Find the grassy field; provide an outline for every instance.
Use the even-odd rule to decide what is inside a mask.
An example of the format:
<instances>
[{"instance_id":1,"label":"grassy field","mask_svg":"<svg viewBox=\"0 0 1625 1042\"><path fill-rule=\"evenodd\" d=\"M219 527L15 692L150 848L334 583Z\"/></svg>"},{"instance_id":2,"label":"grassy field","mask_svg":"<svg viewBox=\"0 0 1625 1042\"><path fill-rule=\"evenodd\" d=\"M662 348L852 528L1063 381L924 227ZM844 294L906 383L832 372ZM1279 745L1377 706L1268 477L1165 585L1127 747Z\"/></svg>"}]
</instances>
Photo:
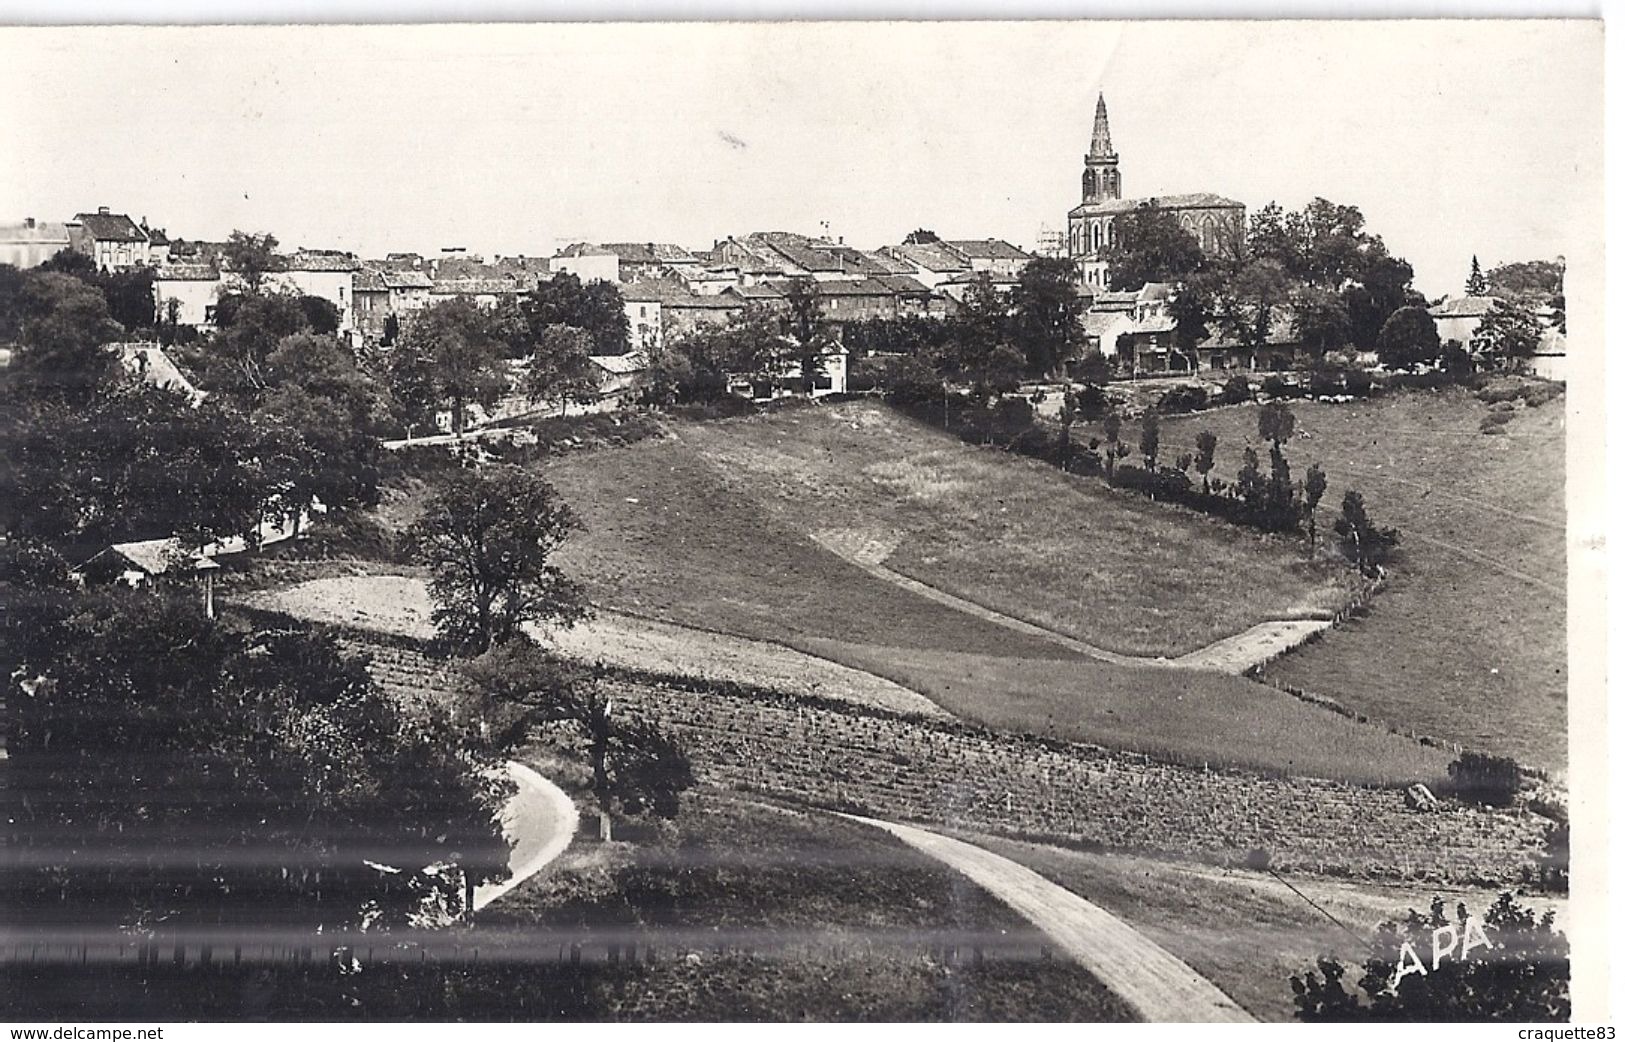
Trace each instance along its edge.
<instances>
[{"instance_id":1,"label":"grassy field","mask_svg":"<svg viewBox=\"0 0 1625 1042\"><path fill-rule=\"evenodd\" d=\"M1092 662L1062 662L962 653L837 645L833 642L809 642L809 649L871 671L919 692L960 717L994 727L1137 751L1186 764L1222 763L1279 769L1291 774L1379 784L1420 781L1436 786L1445 776L1450 755L1312 705L1282 691L1246 679L1151 667L1122 667Z\"/></svg>"},{"instance_id":2,"label":"grassy field","mask_svg":"<svg viewBox=\"0 0 1625 1042\"><path fill-rule=\"evenodd\" d=\"M558 560L601 604L678 623L780 643L914 687L954 712L1018 731L1055 734L1147 751L1173 752L1185 761L1258 767L1359 781L1435 777L1442 765L1435 753L1375 728L1362 728L1266 686L1220 675L1109 668L1036 637L1016 633L897 588L822 548L807 534L835 515L793 510L794 501L773 503L776 486L723 475L731 460L704 456L735 437L748 441L773 435L765 421L680 426L681 440L654 441L554 460L543 471L585 520L587 529L567 543ZM975 480L1020 482L1036 497L1045 478L1063 495L1083 495L1077 482L1013 457L980 452L898 420L900 431L921 438ZM1093 505L1094 516L1109 518L1118 510L1142 511L1171 540L1183 530L1201 545L1220 536L1204 521L1109 494ZM981 581L1011 604L1038 579L983 570ZM853 408L792 413L796 422L826 430ZM1110 541L1095 548L1107 568L1128 575L1134 562ZM1230 553L1250 552L1267 562L1283 553L1238 533ZM844 447L861 459L882 454L891 443L884 431L872 432L872 451ZM961 655L983 656L969 680L954 675ZM915 507L908 514L928 540L930 512ZM799 481L785 491L792 498L817 486ZM1163 610L1185 617L1189 611L1174 597ZM1284 595L1294 564L1284 563L1281 573ZM1001 478L1003 467L1017 468L1019 479ZM966 530L963 545L969 554L977 545ZM1060 602L1060 585L1052 578L1048 587ZM885 499L871 499L865 508L880 510ZM961 499L983 501L968 489Z\"/></svg>"},{"instance_id":3,"label":"grassy field","mask_svg":"<svg viewBox=\"0 0 1625 1042\"><path fill-rule=\"evenodd\" d=\"M1261 1021L1290 1021L1293 1011L1289 977L1312 969L1323 954L1337 958L1352 971L1345 985L1354 987L1367 951L1362 942L1385 920L1402 918L1409 908L1425 911L1434 896L1443 896L1451 909L1458 900L1480 915L1498 895L1490 891L1441 891L1416 885L1402 887L1291 879L1296 888L1348 927L1354 935L1332 922L1276 878L1265 873L1182 865L1129 856L1088 853L970 833L963 837L1019 862L1118 916L1205 975ZM1540 909L1557 908L1560 922L1567 909L1564 900L1519 899Z\"/></svg>"},{"instance_id":4,"label":"grassy field","mask_svg":"<svg viewBox=\"0 0 1625 1042\"><path fill-rule=\"evenodd\" d=\"M1346 488L1360 490L1375 521L1399 527L1403 540L1391 583L1373 604L1370 614L1273 664L1269 676L1331 698L1371 716L1559 772L1566 763L1566 666L1563 400L1515 412L1501 435L1479 433L1490 407L1463 390L1406 393L1350 404L1292 403L1299 432L1286 449L1297 476L1318 460L1329 474L1320 526L1329 531ZM1219 435L1217 474L1233 478L1246 444L1257 444L1256 407L1241 407L1164 421L1163 445L1188 447L1203 428ZM1127 424L1125 438L1137 439L1139 433Z\"/></svg>"},{"instance_id":5,"label":"grassy field","mask_svg":"<svg viewBox=\"0 0 1625 1042\"><path fill-rule=\"evenodd\" d=\"M523 928L544 931L617 927L663 954L653 965L604 967L593 994L606 1020L1128 1020L1132 1014L1083 969L1062 959L1044 959L1045 939L1032 925L952 871L881 832L818 812L805 812L699 791L688 795L677 826L657 840L635 844L579 844L560 867L526 884L481 914L481 929ZM964 959L947 958L944 948L958 948ZM975 966L976 948L986 960Z\"/></svg>"},{"instance_id":6,"label":"grassy field","mask_svg":"<svg viewBox=\"0 0 1625 1042\"><path fill-rule=\"evenodd\" d=\"M1293 546L1110 490L1096 482L1068 478L1045 464L993 450L979 450L880 405L848 404L682 428L681 437L709 459L732 490L755 499L784 524L806 531L857 531L893 548L883 563L899 572L976 603L1119 653L1174 657L1269 619L1305 617L1342 603L1345 571L1313 565Z\"/></svg>"}]
</instances>

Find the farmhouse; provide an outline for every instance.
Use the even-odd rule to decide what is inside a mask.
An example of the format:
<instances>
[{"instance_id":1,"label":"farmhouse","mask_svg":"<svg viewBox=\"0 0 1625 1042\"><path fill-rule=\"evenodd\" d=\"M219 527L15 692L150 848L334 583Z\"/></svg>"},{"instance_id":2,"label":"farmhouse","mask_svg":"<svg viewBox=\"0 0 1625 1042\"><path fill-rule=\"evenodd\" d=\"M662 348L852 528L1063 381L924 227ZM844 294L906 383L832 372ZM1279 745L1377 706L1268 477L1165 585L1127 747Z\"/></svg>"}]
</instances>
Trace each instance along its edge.
<instances>
[{"instance_id":1,"label":"farmhouse","mask_svg":"<svg viewBox=\"0 0 1625 1042\"><path fill-rule=\"evenodd\" d=\"M52 222L41 222L30 216L15 224L0 225L0 264L9 264L19 268L37 267L62 250L71 247L68 225Z\"/></svg>"},{"instance_id":2,"label":"farmhouse","mask_svg":"<svg viewBox=\"0 0 1625 1042\"><path fill-rule=\"evenodd\" d=\"M1428 313L1434 320L1441 344L1455 339L1464 346L1469 345L1484 317L1500 302L1499 298L1488 296L1462 296L1448 299L1428 309Z\"/></svg>"}]
</instances>

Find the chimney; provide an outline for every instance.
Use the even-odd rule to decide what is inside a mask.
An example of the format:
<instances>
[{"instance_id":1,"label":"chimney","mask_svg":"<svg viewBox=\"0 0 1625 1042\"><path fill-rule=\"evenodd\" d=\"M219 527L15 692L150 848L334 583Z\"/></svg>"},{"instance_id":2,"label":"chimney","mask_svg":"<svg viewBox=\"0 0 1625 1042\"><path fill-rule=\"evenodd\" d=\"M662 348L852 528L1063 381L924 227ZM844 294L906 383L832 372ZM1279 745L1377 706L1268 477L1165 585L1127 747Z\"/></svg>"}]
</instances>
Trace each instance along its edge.
<instances>
[{"instance_id":1,"label":"chimney","mask_svg":"<svg viewBox=\"0 0 1625 1042\"><path fill-rule=\"evenodd\" d=\"M26 229L34 229L36 226L35 218L31 217L26 217L24 223Z\"/></svg>"},{"instance_id":2,"label":"chimney","mask_svg":"<svg viewBox=\"0 0 1625 1042\"><path fill-rule=\"evenodd\" d=\"M97 211L99 215L106 215L110 214L110 209L106 206L99 206Z\"/></svg>"}]
</instances>

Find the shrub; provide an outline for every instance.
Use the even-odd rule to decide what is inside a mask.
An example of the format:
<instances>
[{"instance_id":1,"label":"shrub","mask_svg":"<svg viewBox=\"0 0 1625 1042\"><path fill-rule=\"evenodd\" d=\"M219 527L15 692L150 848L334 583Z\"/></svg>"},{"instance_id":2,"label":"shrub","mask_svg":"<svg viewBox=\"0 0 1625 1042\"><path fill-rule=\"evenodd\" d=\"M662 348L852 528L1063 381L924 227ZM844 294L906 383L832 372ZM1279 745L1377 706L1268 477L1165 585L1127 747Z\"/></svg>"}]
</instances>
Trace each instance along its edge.
<instances>
[{"instance_id":1,"label":"shrub","mask_svg":"<svg viewBox=\"0 0 1625 1042\"><path fill-rule=\"evenodd\" d=\"M1237 374L1228 378L1218 396L1218 401L1222 404L1238 404L1252 400L1253 394L1251 384L1245 376Z\"/></svg>"},{"instance_id":2,"label":"shrub","mask_svg":"<svg viewBox=\"0 0 1625 1042\"><path fill-rule=\"evenodd\" d=\"M1164 415L1172 415L1199 411L1208 405L1208 396L1206 390L1199 386L1178 386L1167 391L1159 398L1154 411Z\"/></svg>"},{"instance_id":3,"label":"shrub","mask_svg":"<svg viewBox=\"0 0 1625 1042\"><path fill-rule=\"evenodd\" d=\"M1262 386L1262 392L1266 397L1277 398L1289 397L1292 393L1292 388L1281 376L1272 374L1264 379Z\"/></svg>"},{"instance_id":4,"label":"shrub","mask_svg":"<svg viewBox=\"0 0 1625 1042\"><path fill-rule=\"evenodd\" d=\"M1343 392L1343 382L1340 374L1335 372L1315 371L1310 374L1309 393L1312 397L1328 397L1338 395Z\"/></svg>"},{"instance_id":5,"label":"shrub","mask_svg":"<svg viewBox=\"0 0 1625 1042\"><path fill-rule=\"evenodd\" d=\"M1479 427L1480 433L1492 435L1500 435L1505 433L1505 429L1511 420L1513 414L1509 411L1496 411L1483 416Z\"/></svg>"},{"instance_id":6,"label":"shrub","mask_svg":"<svg viewBox=\"0 0 1625 1042\"><path fill-rule=\"evenodd\" d=\"M1451 781L1451 793L1459 798L1490 806L1507 806L1511 804L1519 788L1520 774L1517 763L1514 759L1467 751L1462 753L1448 768Z\"/></svg>"},{"instance_id":7,"label":"shrub","mask_svg":"<svg viewBox=\"0 0 1625 1042\"><path fill-rule=\"evenodd\" d=\"M1370 373L1362 369L1355 369L1347 372L1344 377L1344 384L1345 392L1356 397L1364 398L1370 396L1373 391L1374 383Z\"/></svg>"}]
</instances>

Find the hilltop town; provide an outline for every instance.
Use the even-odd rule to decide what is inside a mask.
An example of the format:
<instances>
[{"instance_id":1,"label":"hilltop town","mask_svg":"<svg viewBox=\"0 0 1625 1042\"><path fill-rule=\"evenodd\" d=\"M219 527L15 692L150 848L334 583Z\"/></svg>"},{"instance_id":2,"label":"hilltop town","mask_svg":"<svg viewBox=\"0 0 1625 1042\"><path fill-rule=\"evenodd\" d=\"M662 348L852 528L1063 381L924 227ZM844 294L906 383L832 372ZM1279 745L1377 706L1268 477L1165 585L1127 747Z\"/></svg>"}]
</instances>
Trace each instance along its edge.
<instances>
[{"instance_id":1,"label":"hilltop town","mask_svg":"<svg viewBox=\"0 0 1625 1042\"><path fill-rule=\"evenodd\" d=\"M1064 229L1026 250L1008 229L923 228L872 249L794 231L737 231L697 244L576 241L543 257L394 252L368 258L243 228L209 241L111 206L0 226L0 396L9 444L0 487L7 789L21 795L6 845L30 852L8 876L7 1001L18 1018L143 1012L156 1018L1066 1020L1566 1019L1569 849L1564 467L1567 321L1561 256L1464 263L1461 292L1432 300L1358 206L1315 197L1298 209L1201 191L1135 199L1133 156L1118 156L1100 96ZM1399 986L1410 973L1406 950L1433 937L1432 969ZM1486 946L1436 950L1445 924ZM30 930L63 943L27 959Z\"/></svg>"}]
</instances>

